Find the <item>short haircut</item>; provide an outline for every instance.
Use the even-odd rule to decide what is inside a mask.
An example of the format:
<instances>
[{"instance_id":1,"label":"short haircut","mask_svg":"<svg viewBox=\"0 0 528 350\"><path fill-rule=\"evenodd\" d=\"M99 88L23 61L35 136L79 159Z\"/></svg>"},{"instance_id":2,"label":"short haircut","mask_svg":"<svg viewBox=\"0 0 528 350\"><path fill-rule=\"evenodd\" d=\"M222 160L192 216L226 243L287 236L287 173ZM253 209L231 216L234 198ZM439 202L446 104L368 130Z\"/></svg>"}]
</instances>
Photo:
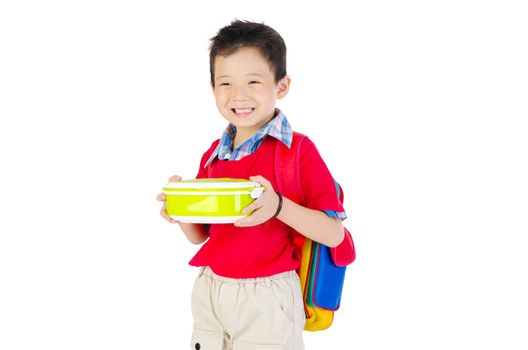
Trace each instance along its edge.
<instances>
[{"instance_id":1,"label":"short haircut","mask_svg":"<svg viewBox=\"0 0 528 350\"><path fill-rule=\"evenodd\" d=\"M284 41L277 31L265 24L246 21L234 20L231 24L220 29L216 35L210 39L210 67L211 83L214 88L214 64L217 56L228 56L235 53L242 48L256 48L266 60L270 66L270 70L274 73L275 82L278 83L286 74L286 46Z\"/></svg>"}]
</instances>

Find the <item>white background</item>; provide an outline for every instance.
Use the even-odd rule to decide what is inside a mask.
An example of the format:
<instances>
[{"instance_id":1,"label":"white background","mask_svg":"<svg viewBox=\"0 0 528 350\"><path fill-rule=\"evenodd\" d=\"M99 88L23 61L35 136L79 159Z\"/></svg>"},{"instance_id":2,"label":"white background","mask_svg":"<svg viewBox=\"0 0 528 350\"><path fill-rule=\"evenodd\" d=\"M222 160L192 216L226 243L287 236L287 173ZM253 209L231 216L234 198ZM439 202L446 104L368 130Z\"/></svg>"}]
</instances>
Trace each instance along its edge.
<instances>
[{"instance_id":1,"label":"white background","mask_svg":"<svg viewBox=\"0 0 528 350\"><path fill-rule=\"evenodd\" d=\"M105 1L3 1L0 7L0 344L0 349L187 349L192 326L189 299L197 269L186 265L198 248L190 244L176 226L161 220L156 196L171 174L194 177L201 155L226 126L216 110L209 85L208 39L234 18L263 21L281 33L288 46L288 72L292 77L291 93L279 104L296 130L307 133L315 142L334 175L344 187L348 221L357 245L358 259L348 270L342 304L329 331L305 334L306 349L528 349L527 248L528 185L527 180L528 14L519 1L359 1L355 2L217 1Z\"/></svg>"}]
</instances>

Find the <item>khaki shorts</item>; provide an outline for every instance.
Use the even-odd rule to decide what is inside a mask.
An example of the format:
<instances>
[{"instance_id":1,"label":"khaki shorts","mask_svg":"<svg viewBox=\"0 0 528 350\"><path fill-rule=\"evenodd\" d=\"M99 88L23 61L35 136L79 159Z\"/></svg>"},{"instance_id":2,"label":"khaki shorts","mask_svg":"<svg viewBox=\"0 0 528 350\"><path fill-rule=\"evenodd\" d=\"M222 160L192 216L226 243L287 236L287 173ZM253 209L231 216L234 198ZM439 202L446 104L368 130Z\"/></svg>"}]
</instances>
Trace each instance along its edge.
<instances>
[{"instance_id":1,"label":"khaki shorts","mask_svg":"<svg viewBox=\"0 0 528 350\"><path fill-rule=\"evenodd\" d=\"M192 295L192 310L194 321L191 350L304 350L302 337L305 321L305 317L299 280L295 271L286 272L263 278L241 279L224 278L214 274L210 268L204 266L196 280Z\"/></svg>"}]
</instances>

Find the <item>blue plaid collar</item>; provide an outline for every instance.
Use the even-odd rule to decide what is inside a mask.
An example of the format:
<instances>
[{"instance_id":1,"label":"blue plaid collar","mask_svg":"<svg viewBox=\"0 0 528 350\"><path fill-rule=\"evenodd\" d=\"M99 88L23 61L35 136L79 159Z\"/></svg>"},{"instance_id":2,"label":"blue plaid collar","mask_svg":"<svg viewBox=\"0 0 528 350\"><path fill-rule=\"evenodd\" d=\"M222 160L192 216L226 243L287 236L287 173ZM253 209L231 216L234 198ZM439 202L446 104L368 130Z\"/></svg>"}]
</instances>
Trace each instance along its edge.
<instances>
[{"instance_id":1,"label":"blue plaid collar","mask_svg":"<svg viewBox=\"0 0 528 350\"><path fill-rule=\"evenodd\" d=\"M206 167L217 157L223 160L238 160L247 155L254 153L258 148L266 136L271 136L284 143L289 148L291 145L293 137L293 131L285 115L278 109L276 109L276 116L265 125L258 130L256 134L242 144L237 149L233 150L233 141L236 134L236 126L230 123L225 130L218 145L204 166Z\"/></svg>"}]
</instances>

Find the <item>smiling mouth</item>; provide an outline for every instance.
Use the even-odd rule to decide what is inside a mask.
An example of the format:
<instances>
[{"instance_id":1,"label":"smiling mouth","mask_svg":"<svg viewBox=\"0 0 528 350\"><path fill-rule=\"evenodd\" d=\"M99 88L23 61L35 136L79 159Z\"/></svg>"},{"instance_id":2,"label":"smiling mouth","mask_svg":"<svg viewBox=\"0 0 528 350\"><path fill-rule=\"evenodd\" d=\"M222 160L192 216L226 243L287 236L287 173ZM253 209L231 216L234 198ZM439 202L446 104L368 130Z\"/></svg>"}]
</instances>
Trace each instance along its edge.
<instances>
[{"instance_id":1,"label":"smiling mouth","mask_svg":"<svg viewBox=\"0 0 528 350\"><path fill-rule=\"evenodd\" d=\"M255 109L256 108L231 108L231 111L237 116L243 117L246 116L250 115Z\"/></svg>"}]
</instances>

